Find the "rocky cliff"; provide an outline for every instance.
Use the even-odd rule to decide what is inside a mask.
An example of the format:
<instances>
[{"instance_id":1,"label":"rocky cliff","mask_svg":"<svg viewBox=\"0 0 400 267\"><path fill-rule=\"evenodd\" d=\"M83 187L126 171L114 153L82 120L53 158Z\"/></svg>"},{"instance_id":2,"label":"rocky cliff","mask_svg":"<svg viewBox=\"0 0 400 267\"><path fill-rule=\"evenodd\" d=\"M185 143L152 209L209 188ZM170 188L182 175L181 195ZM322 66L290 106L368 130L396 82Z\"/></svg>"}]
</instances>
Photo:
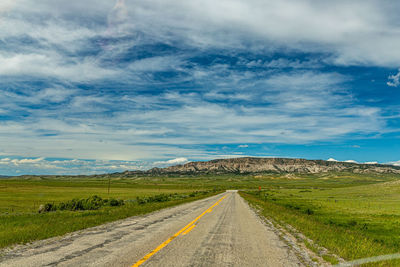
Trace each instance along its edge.
<instances>
[{"instance_id":1,"label":"rocky cliff","mask_svg":"<svg viewBox=\"0 0 400 267\"><path fill-rule=\"evenodd\" d=\"M293 159L283 158L258 158L247 157L243 158L221 159L202 162L192 162L182 165L178 165L165 168L154 168L145 172L129 171L125 172L126 175L133 174L161 175L164 174L226 174L230 173L243 174L252 174L272 172L277 173L315 173L338 172L369 173L387 173L400 174L400 167L390 165L374 164L362 164L342 162L336 162L320 160Z\"/></svg>"}]
</instances>

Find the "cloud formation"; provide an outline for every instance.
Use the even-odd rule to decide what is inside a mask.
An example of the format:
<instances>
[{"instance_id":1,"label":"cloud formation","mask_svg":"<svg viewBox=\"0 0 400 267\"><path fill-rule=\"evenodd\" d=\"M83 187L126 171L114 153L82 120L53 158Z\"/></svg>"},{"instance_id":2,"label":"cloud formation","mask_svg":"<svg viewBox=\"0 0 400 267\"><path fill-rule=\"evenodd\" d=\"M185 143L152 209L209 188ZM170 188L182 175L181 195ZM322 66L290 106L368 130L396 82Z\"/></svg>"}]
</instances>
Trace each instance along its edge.
<instances>
[{"instance_id":1,"label":"cloud formation","mask_svg":"<svg viewBox=\"0 0 400 267\"><path fill-rule=\"evenodd\" d=\"M388 86L394 87L398 87L400 84L400 68L398 72L398 73L394 75L390 75L388 78L389 81L387 83Z\"/></svg>"},{"instance_id":2,"label":"cloud formation","mask_svg":"<svg viewBox=\"0 0 400 267\"><path fill-rule=\"evenodd\" d=\"M184 164L189 162L187 158L181 157L179 158L177 158L165 161L161 161L155 162L155 164L160 165L169 165Z\"/></svg>"},{"instance_id":3,"label":"cloud formation","mask_svg":"<svg viewBox=\"0 0 400 267\"><path fill-rule=\"evenodd\" d=\"M128 170L146 170L155 167L165 167L170 165L183 164L189 161L185 158L178 158L171 160L160 162L156 162L152 163L143 161L129 161L107 160L89 160L67 159L56 159L34 158L0 158L0 168L3 172L7 171L8 175L45 174L73 175L86 174L90 175L93 174L98 174L120 172Z\"/></svg>"},{"instance_id":4,"label":"cloud formation","mask_svg":"<svg viewBox=\"0 0 400 267\"><path fill-rule=\"evenodd\" d=\"M386 163L389 164L397 166L400 166L400 160L398 161Z\"/></svg>"},{"instance_id":5,"label":"cloud formation","mask_svg":"<svg viewBox=\"0 0 400 267\"><path fill-rule=\"evenodd\" d=\"M353 160L346 160L343 162L352 163L359 163L357 161Z\"/></svg>"},{"instance_id":6,"label":"cloud formation","mask_svg":"<svg viewBox=\"0 0 400 267\"><path fill-rule=\"evenodd\" d=\"M62 158L127 162L148 161L166 164L178 155L183 159L195 160L237 155L233 148L245 148L246 144L274 144L301 145L322 142L336 142L350 138L369 138L396 131L395 123L389 123L395 116L392 107L386 106L383 100L368 92L364 84L355 87L357 79L366 80L358 71L365 68L372 74L378 69L387 71L380 79L386 79L388 69L398 68L400 57L397 51L400 44L398 17L399 4L376 1L336 1L328 4L316 1L261 1L255 0L213 1L151 0L138 2L95 0L72 2L43 0L37 3L25 0L0 3L0 151L1 155L23 158ZM388 86L399 86L399 74L389 76ZM232 145L232 149L222 152L210 147Z\"/></svg>"}]
</instances>

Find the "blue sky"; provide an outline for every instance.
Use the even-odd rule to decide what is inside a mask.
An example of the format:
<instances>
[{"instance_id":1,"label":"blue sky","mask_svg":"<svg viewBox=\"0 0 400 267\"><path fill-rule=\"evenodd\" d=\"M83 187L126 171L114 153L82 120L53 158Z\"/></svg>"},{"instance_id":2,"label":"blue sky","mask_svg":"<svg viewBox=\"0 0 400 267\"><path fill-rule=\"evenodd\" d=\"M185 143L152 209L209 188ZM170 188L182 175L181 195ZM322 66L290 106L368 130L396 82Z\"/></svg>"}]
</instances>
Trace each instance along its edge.
<instances>
[{"instance_id":1,"label":"blue sky","mask_svg":"<svg viewBox=\"0 0 400 267\"><path fill-rule=\"evenodd\" d=\"M2 0L0 7L0 175L39 174L85 174L122 171L128 169L145 169L190 161L243 156L292 157L400 164L400 50L400 4L396 1L377 1L245 0L216 1L150 0L142 1L118 0L56 1Z\"/></svg>"}]
</instances>

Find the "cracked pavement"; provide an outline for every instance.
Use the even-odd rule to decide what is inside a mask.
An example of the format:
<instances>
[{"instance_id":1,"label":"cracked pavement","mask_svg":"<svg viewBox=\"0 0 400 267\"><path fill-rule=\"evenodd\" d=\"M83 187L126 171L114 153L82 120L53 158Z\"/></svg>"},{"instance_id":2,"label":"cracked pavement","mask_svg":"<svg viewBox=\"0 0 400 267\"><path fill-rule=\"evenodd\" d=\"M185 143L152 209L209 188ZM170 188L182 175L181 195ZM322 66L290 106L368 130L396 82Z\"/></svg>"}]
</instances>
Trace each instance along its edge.
<instances>
[{"instance_id":1,"label":"cracked pavement","mask_svg":"<svg viewBox=\"0 0 400 267\"><path fill-rule=\"evenodd\" d=\"M64 236L36 242L28 245L18 246L4 252L0 259L0 266L131 266L187 225L220 199L226 196L220 203L198 220L190 230L178 236L142 264L141 266L288 266L302 266L301 262L291 248L284 243L270 226L265 224L239 195L236 191L228 191L219 195L155 212L142 216L137 216L72 233Z\"/></svg>"}]
</instances>

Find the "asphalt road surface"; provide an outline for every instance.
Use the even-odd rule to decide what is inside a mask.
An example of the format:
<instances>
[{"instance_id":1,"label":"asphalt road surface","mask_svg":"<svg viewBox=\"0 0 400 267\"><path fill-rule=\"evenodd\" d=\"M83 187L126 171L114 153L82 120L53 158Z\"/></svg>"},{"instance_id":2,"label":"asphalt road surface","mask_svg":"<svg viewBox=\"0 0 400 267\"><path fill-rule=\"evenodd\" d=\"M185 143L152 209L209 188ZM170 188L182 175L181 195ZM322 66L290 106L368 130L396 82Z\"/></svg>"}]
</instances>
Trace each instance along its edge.
<instances>
[{"instance_id":1,"label":"asphalt road surface","mask_svg":"<svg viewBox=\"0 0 400 267\"><path fill-rule=\"evenodd\" d=\"M0 266L174 266L302 266L299 260L286 244L270 228L264 224L235 191L231 191L216 196L156 212L143 216L138 216L69 234L63 237L54 238L15 248L0 257Z\"/></svg>"}]
</instances>

